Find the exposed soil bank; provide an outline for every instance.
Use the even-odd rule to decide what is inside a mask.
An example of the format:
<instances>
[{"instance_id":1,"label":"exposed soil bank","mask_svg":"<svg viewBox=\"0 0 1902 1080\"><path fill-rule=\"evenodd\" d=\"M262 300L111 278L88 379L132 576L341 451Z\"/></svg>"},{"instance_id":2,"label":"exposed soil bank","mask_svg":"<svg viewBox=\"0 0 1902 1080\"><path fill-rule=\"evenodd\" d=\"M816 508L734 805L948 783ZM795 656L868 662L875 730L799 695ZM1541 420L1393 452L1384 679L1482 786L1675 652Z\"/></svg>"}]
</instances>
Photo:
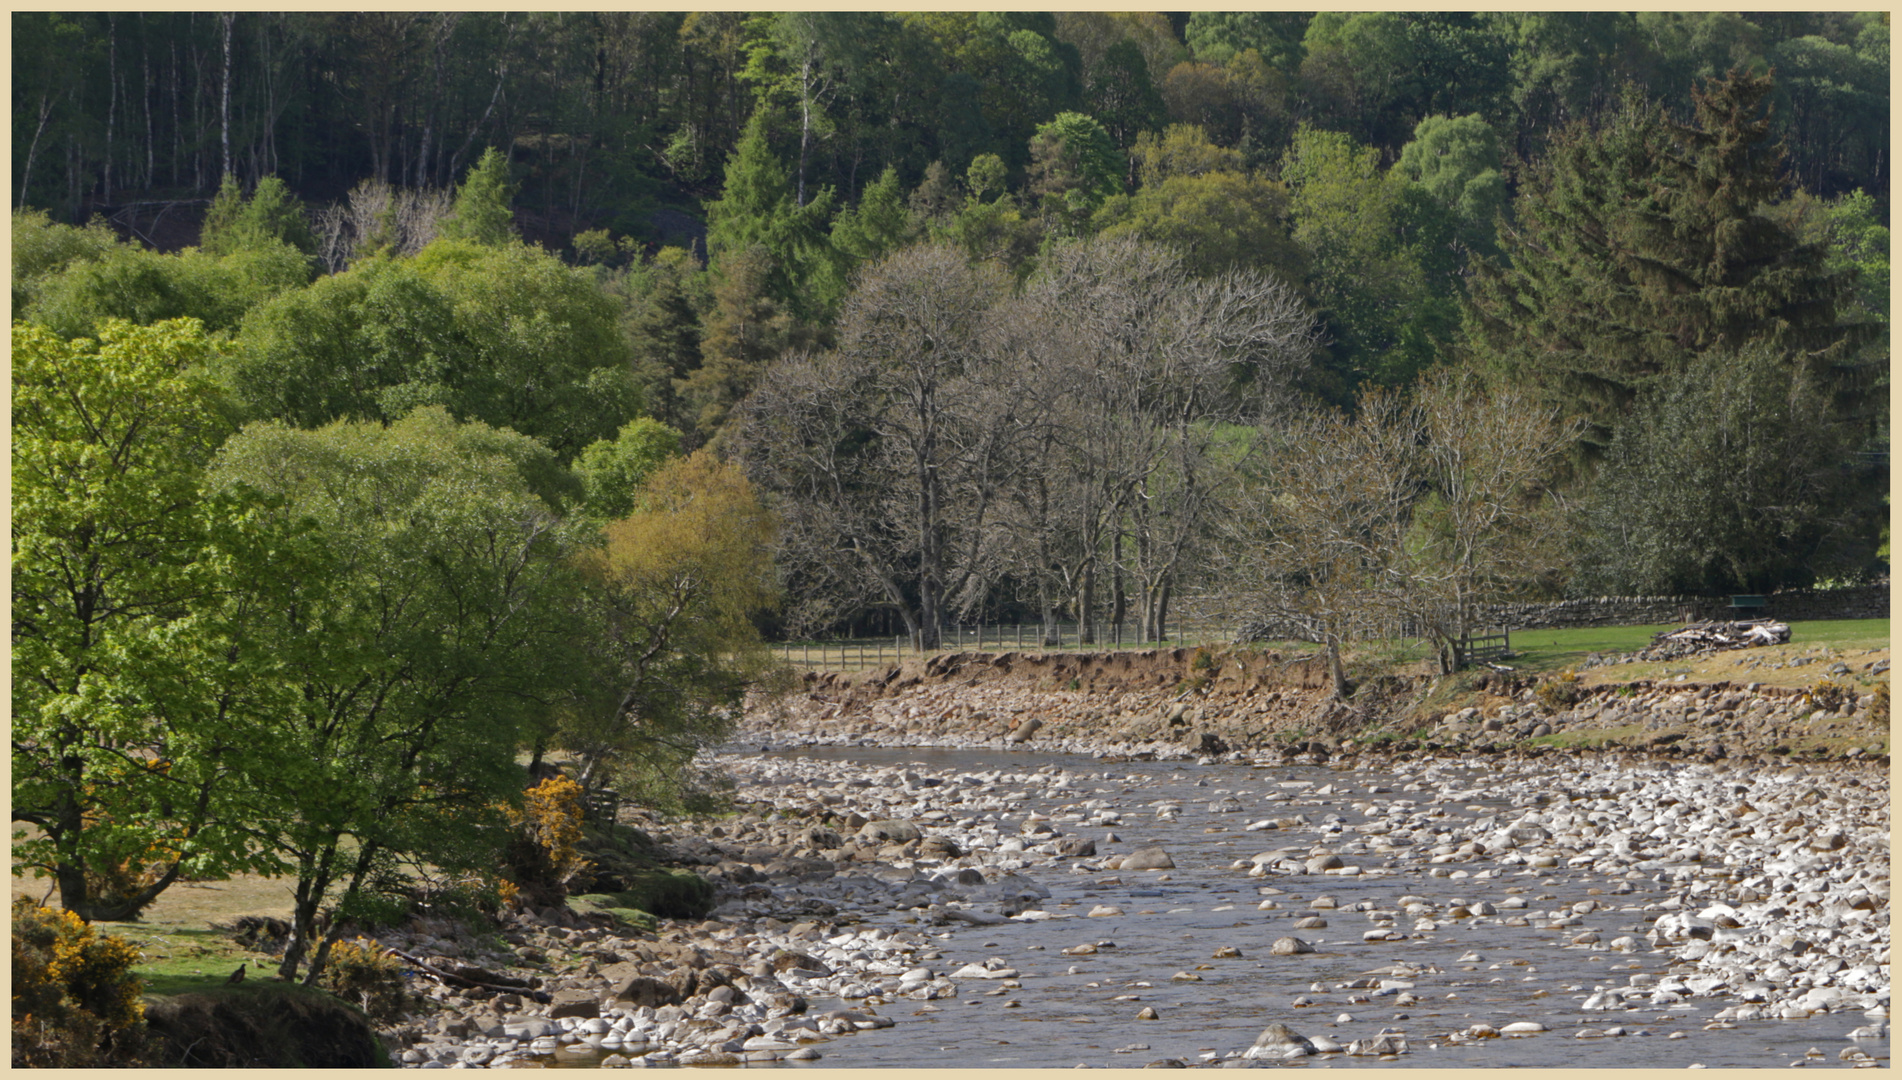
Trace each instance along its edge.
<instances>
[{"instance_id":1,"label":"exposed soil bank","mask_svg":"<svg viewBox=\"0 0 1902 1080\"><path fill-rule=\"evenodd\" d=\"M1725 682L1639 682L1578 687L1569 695L1540 694L1534 678L1483 673L1453 699L1432 676L1398 674L1365 681L1346 701L1331 700L1322 663L1314 656L1176 649L1137 653L950 653L857 673L808 673L802 689L782 701L749 710L743 737L779 743L869 742L875 745L1031 745L1074 752L1178 759L1232 753L1335 756L1377 750L1546 753L1573 747L1620 749L1707 760L1761 757L1887 761L1887 722L1871 694L1820 702L1801 690Z\"/></svg>"}]
</instances>

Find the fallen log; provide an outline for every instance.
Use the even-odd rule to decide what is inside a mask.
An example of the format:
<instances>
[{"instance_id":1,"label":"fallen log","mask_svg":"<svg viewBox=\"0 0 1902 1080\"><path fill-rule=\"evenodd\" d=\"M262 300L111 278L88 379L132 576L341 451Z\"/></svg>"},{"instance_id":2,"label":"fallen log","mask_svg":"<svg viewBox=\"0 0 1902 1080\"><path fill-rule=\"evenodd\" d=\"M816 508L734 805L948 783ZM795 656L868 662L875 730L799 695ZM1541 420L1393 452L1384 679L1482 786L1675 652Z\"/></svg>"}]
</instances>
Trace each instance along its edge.
<instances>
[{"instance_id":1,"label":"fallen log","mask_svg":"<svg viewBox=\"0 0 1902 1080\"><path fill-rule=\"evenodd\" d=\"M473 966L442 961L448 969L440 968L425 958L386 946L384 951L406 962L443 985L487 990L499 993L518 993L531 998L541 1004L548 1004L552 999L549 992L535 989L530 981L487 971Z\"/></svg>"}]
</instances>

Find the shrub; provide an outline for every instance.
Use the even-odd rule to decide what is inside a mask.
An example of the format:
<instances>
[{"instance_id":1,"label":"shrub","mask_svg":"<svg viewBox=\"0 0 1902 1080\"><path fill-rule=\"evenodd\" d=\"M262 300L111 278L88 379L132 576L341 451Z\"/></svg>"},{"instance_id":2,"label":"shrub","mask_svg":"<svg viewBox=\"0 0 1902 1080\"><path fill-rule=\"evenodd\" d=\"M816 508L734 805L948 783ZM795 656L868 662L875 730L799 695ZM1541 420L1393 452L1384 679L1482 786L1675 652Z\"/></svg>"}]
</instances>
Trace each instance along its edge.
<instances>
[{"instance_id":1,"label":"shrub","mask_svg":"<svg viewBox=\"0 0 1902 1080\"><path fill-rule=\"evenodd\" d=\"M340 998L358 1004L374 1023L385 1024L399 1019L407 1009L409 1001L400 965L370 941L359 939L355 941L340 941L333 945L319 982L322 986Z\"/></svg>"},{"instance_id":2,"label":"shrub","mask_svg":"<svg viewBox=\"0 0 1902 1080\"><path fill-rule=\"evenodd\" d=\"M582 838L583 790L570 778L551 777L526 792L522 809L513 815L515 834L509 846L506 870L508 879L519 889L521 902L529 906L559 905L566 899L568 883L587 866L587 860L579 853L578 844Z\"/></svg>"},{"instance_id":3,"label":"shrub","mask_svg":"<svg viewBox=\"0 0 1902 1080\"><path fill-rule=\"evenodd\" d=\"M1834 713L1845 702L1854 700L1855 695L1852 687L1844 683L1826 679L1815 684L1808 692L1808 700L1810 707Z\"/></svg>"},{"instance_id":4,"label":"shrub","mask_svg":"<svg viewBox=\"0 0 1902 1080\"><path fill-rule=\"evenodd\" d=\"M1549 712L1557 712L1575 705L1584 695L1578 674L1570 669L1539 682L1536 693L1539 700Z\"/></svg>"},{"instance_id":5,"label":"shrub","mask_svg":"<svg viewBox=\"0 0 1902 1080\"><path fill-rule=\"evenodd\" d=\"M1210 669L1215 666L1214 657L1210 650L1205 647L1198 647L1194 654L1191 666L1193 670L1201 671Z\"/></svg>"},{"instance_id":6,"label":"shrub","mask_svg":"<svg viewBox=\"0 0 1902 1080\"><path fill-rule=\"evenodd\" d=\"M1876 723L1884 725L1888 723L1890 715L1890 684L1886 680L1879 683L1873 688L1872 695L1873 700L1870 709L1870 720Z\"/></svg>"},{"instance_id":7,"label":"shrub","mask_svg":"<svg viewBox=\"0 0 1902 1080\"><path fill-rule=\"evenodd\" d=\"M17 1067L79 1067L135 1064L143 1045L144 1027L141 981L130 969L140 956L134 946L120 938L95 935L94 929L72 913L39 906L26 898L14 903L12 929L13 1065Z\"/></svg>"}]
</instances>

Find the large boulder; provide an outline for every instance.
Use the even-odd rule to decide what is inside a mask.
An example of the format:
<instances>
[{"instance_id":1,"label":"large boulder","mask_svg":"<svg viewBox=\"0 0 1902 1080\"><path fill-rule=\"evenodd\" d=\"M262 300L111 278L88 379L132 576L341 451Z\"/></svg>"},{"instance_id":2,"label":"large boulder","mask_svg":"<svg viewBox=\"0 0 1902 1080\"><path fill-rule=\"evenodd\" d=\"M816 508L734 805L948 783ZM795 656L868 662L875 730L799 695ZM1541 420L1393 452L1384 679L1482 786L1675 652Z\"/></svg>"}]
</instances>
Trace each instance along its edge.
<instances>
[{"instance_id":1,"label":"large boulder","mask_svg":"<svg viewBox=\"0 0 1902 1080\"><path fill-rule=\"evenodd\" d=\"M1308 1039L1296 1033L1280 1022L1275 1022L1268 1025L1249 1049L1243 1053L1243 1057L1253 1059L1262 1058L1278 1060L1309 1056L1316 1053L1315 1045Z\"/></svg>"},{"instance_id":2,"label":"large boulder","mask_svg":"<svg viewBox=\"0 0 1902 1080\"><path fill-rule=\"evenodd\" d=\"M677 972L673 979L662 979L647 975L634 974L623 977L615 983L610 996L615 1000L638 1006L657 1008L678 1004L691 994L697 983L697 976L692 970Z\"/></svg>"},{"instance_id":3,"label":"large boulder","mask_svg":"<svg viewBox=\"0 0 1902 1080\"><path fill-rule=\"evenodd\" d=\"M570 1017L591 1019L600 1016L599 999L597 993L593 991L576 989L555 990L551 998L548 1015L552 1020Z\"/></svg>"},{"instance_id":4,"label":"large boulder","mask_svg":"<svg viewBox=\"0 0 1902 1080\"><path fill-rule=\"evenodd\" d=\"M1029 740L1042 725L1042 720L1033 717L1025 720L1012 730L1006 737L1006 742L1012 744L1020 744Z\"/></svg>"},{"instance_id":5,"label":"large boulder","mask_svg":"<svg viewBox=\"0 0 1902 1080\"><path fill-rule=\"evenodd\" d=\"M909 822L894 820L879 820L865 823L858 832L859 837L869 840L886 843L903 843L920 839L922 835L919 829Z\"/></svg>"},{"instance_id":6,"label":"large boulder","mask_svg":"<svg viewBox=\"0 0 1902 1080\"><path fill-rule=\"evenodd\" d=\"M1118 869L1127 870L1172 869L1176 866L1170 856L1160 845L1137 850L1126 856Z\"/></svg>"},{"instance_id":7,"label":"large boulder","mask_svg":"<svg viewBox=\"0 0 1902 1080\"><path fill-rule=\"evenodd\" d=\"M1269 948L1272 955L1287 955L1306 954L1315 952L1313 945L1300 938L1290 936L1277 939Z\"/></svg>"}]
</instances>

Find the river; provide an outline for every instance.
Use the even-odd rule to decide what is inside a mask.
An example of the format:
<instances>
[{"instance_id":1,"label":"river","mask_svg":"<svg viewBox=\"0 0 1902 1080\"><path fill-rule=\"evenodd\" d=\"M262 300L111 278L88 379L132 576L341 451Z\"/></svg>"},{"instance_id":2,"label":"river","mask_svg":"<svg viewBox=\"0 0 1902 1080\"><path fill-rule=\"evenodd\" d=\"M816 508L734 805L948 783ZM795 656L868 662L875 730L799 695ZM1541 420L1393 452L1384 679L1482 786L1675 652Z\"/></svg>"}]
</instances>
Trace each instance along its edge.
<instances>
[{"instance_id":1,"label":"river","mask_svg":"<svg viewBox=\"0 0 1902 1080\"><path fill-rule=\"evenodd\" d=\"M916 909L869 905L864 923L931 935L920 959L941 975L971 964L1016 968L1015 980L959 979L957 996L922 1002L895 995L873 999L896 1026L823 1043L823 1067L1134 1067L1171 1059L1195 1066L1245 1049L1276 1020L1304 1037L1347 1044L1388 1030L1405 1034L1409 1053L1385 1058L1334 1053L1294 1059L1314 1067L1783 1067L1795 1062L1841 1066L1840 1054L1861 1051L1886 1064L1888 1038L1848 1040L1851 1029L1885 1022L1860 1006L1888 1003L1886 851L1883 872L1880 993L1848 997L1802 1019L1736 1018L1751 995L1682 984L1710 974L1645 938L1660 916L1725 896L1751 868L1673 859L1666 845L1609 860L1453 857L1453 841L1548 810L1554 827L1614 828L1626 813L1696 828L1690 817L1632 803L1692 804L1657 794L1684 786L1766 802L1776 777L1682 779L1661 766L1649 778L1573 759L1517 770L1447 761L1400 770L1138 761L1111 765L1089 757L1003 750L813 747L726 757L749 798L805 791L788 777L875 776L995 777L1017 797L985 815L951 807L934 820L978 848L1029 828L1097 841L1097 858L1000 857L1049 890L1041 912L986 926L921 926ZM1319 846L1361 873L1285 872L1287 861L1254 878L1234 865L1279 848L1297 864ZM1159 844L1176 864L1164 872L1101 869L1107 857ZM1806 935L1855 964L1860 915ZM1292 935L1313 945L1313 953L1271 956L1271 943ZM931 807L933 790L907 782L889 795ZM564 1053L546 1063L585 1068L604 1056ZM1499 1038L1490 1032L1528 1021L1548 1030ZM813 998L813 1011L867 1005ZM1296 930L1296 920L1315 918L1326 926ZM1617 996L1632 985L1656 992Z\"/></svg>"}]
</instances>

